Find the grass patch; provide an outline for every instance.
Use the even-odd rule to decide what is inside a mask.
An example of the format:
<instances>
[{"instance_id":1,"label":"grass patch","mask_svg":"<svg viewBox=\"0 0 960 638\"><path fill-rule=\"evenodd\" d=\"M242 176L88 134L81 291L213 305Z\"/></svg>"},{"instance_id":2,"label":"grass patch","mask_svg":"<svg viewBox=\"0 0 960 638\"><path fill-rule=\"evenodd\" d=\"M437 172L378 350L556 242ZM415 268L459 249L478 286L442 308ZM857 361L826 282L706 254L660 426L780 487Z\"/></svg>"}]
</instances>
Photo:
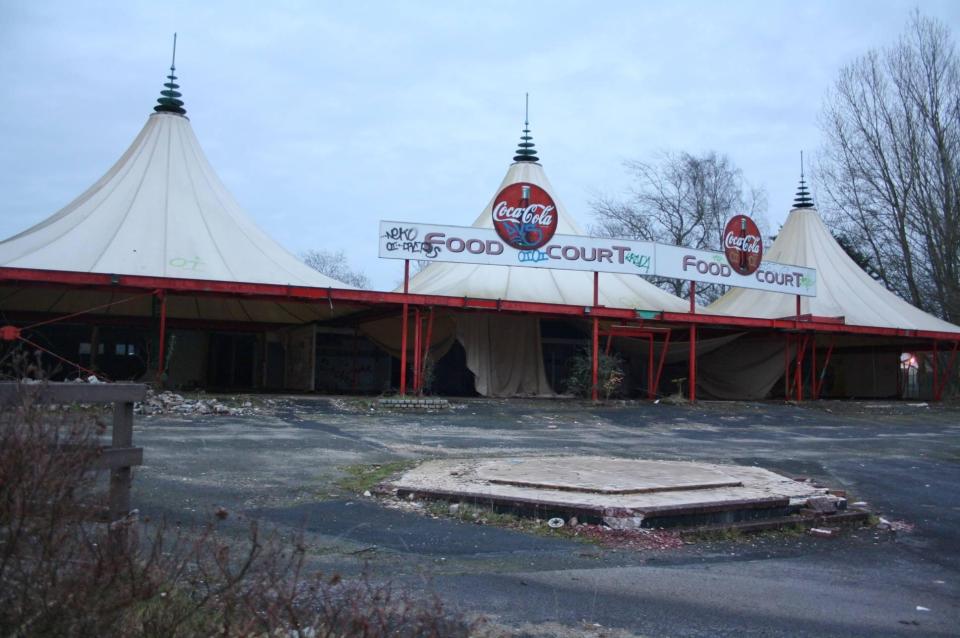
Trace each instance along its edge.
<instances>
[{"instance_id":1,"label":"grass patch","mask_svg":"<svg viewBox=\"0 0 960 638\"><path fill-rule=\"evenodd\" d=\"M378 464L361 464L342 467L344 474L337 482L337 486L344 490L359 493L372 489L380 483L393 476L414 467L418 462L407 460Z\"/></svg>"}]
</instances>

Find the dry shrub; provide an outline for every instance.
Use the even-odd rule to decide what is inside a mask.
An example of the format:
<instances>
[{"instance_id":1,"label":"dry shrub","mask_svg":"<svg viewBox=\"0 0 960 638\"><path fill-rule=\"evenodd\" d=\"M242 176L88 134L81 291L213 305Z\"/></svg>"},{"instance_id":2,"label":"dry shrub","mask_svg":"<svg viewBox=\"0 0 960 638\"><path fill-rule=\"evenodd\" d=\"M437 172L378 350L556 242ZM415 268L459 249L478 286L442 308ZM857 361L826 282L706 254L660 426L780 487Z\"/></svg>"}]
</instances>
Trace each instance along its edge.
<instances>
[{"instance_id":1,"label":"dry shrub","mask_svg":"<svg viewBox=\"0 0 960 638\"><path fill-rule=\"evenodd\" d=\"M383 636L414 637L467 636L471 628L462 618L448 614L437 598L416 597L365 577L350 581L310 571L302 535L285 537L277 532L263 534L253 522L245 539L238 540L220 532L217 525L227 512L221 510L201 529L186 529L132 517L107 524L95 521L95 514L103 510L104 498L97 492L96 445L105 427L83 410L42 407L26 401L5 409L0 417L0 633L4 636L198 636L372 637Z\"/></svg>"}]
</instances>

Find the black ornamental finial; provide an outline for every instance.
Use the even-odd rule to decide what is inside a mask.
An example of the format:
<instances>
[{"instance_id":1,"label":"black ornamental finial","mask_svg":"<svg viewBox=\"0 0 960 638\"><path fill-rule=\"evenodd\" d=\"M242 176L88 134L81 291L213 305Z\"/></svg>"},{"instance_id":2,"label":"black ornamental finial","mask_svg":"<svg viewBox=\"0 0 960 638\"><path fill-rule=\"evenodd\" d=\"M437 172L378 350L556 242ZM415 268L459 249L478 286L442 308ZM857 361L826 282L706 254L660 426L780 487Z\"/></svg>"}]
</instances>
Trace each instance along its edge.
<instances>
[{"instance_id":1,"label":"black ornamental finial","mask_svg":"<svg viewBox=\"0 0 960 638\"><path fill-rule=\"evenodd\" d=\"M157 99L158 105L154 107L154 111L161 112L175 113L181 115L185 115L186 111L183 107L185 103L181 100L182 94L176 90L180 88L176 82L175 67L176 45L177 34L174 32L173 45L173 52L169 75L167 76L168 82L164 83L165 90L161 90L161 97Z\"/></svg>"},{"instance_id":2,"label":"black ornamental finial","mask_svg":"<svg viewBox=\"0 0 960 638\"><path fill-rule=\"evenodd\" d=\"M814 203L807 188L804 177L803 157L803 153L801 150L801 175L799 187L794 202L794 208L801 209L805 209L814 208Z\"/></svg>"},{"instance_id":3,"label":"black ornamental finial","mask_svg":"<svg viewBox=\"0 0 960 638\"><path fill-rule=\"evenodd\" d=\"M525 119L523 134L516 153L513 159L516 162L538 162L539 159L534 148L534 144L530 135L529 122L529 93L526 94Z\"/></svg>"}]
</instances>

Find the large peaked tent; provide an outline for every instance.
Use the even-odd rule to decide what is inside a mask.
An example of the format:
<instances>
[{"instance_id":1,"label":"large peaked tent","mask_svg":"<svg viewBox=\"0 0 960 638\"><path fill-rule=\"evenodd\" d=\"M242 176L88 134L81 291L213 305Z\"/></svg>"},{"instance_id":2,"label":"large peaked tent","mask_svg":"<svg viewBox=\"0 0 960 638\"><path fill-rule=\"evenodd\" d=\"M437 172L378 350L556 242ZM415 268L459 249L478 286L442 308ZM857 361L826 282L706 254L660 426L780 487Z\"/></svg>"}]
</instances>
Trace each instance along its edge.
<instances>
[{"instance_id":1,"label":"large peaked tent","mask_svg":"<svg viewBox=\"0 0 960 638\"><path fill-rule=\"evenodd\" d=\"M352 311L356 306L303 300L306 291L316 298L335 289L349 294L355 288L311 269L262 231L233 198L206 158L184 109L173 66L153 112L126 152L96 183L58 212L0 244L0 319L27 325L83 315L84 321L150 330L160 338L153 341L154 357L164 360L164 326L204 330L221 329L260 334L256 368L266 368L266 339L288 342L287 368L300 366L299 381L285 386L312 389L312 364L313 322ZM181 341L180 357L201 348L196 341ZM193 355L197 367L205 368L202 356ZM265 338L265 330L284 331ZM75 348L68 358L78 356Z\"/></svg>"},{"instance_id":2,"label":"large peaked tent","mask_svg":"<svg viewBox=\"0 0 960 638\"><path fill-rule=\"evenodd\" d=\"M801 297L743 288L733 288L706 308L703 312L729 316L796 319L798 323L809 320L875 329L891 328L912 332L940 333L947 337L960 333L960 328L911 305L864 272L833 237L818 213L802 180L795 205L772 246L765 251L764 259L813 268L817 271L817 295L810 297ZM798 370L803 367L804 341L799 338L788 341L751 334L708 355L700 363L699 386L710 395L720 398L764 398L783 375L785 357ZM898 344L909 343L902 338L882 338L853 335L844 336L814 335L808 338L810 351L828 346L828 352L839 349L833 360L835 376L842 378L842 396L890 396L897 393ZM812 370L822 384L826 371Z\"/></svg>"}]
</instances>

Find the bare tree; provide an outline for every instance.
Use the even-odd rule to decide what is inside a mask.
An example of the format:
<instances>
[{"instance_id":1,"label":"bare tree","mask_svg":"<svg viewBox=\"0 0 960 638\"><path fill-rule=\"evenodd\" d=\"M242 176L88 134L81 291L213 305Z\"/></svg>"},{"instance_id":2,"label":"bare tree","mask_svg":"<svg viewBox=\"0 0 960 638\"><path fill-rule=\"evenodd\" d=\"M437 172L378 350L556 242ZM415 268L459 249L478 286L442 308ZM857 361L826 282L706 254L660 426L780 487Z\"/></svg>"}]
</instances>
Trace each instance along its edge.
<instances>
[{"instance_id":1,"label":"bare tree","mask_svg":"<svg viewBox=\"0 0 960 638\"><path fill-rule=\"evenodd\" d=\"M820 123L826 139L818 171L825 215L832 226L856 244L875 266L880 281L915 305L955 322L960 321L960 121L960 66L949 29L942 23L914 12L900 41L887 49L871 51L841 70L840 75L826 99Z\"/></svg>"},{"instance_id":2,"label":"bare tree","mask_svg":"<svg viewBox=\"0 0 960 638\"><path fill-rule=\"evenodd\" d=\"M323 274L334 279L354 286L361 289L370 288L370 282L367 276L360 271L352 269L343 250L334 251L320 250L308 250L299 255L305 264Z\"/></svg>"},{"instance_id":3,"label":"bare tree","mask_svg":"<svg viewBox=\"0 0 960 638\"><path fill-rule=\"evenodd\" d=\"M662 152L651 161L629 161L624 165L636 180L627 200L601 198L592 204L598 223L592 230L599 235L660 242L700 249L719 249L722 230L728 218L735 214L748 214L758 219L763 228L762 215L766 209L766 192L762 189L750 187L743 178L742 173L726 155L711 151L699 156L684 152ZM705 286L697 291L700 301L711 301L722 294L722 286ZM678 295L682 294L685 282L672 280L653 280L662 287Z\"/></svg>"}]
</instances>

